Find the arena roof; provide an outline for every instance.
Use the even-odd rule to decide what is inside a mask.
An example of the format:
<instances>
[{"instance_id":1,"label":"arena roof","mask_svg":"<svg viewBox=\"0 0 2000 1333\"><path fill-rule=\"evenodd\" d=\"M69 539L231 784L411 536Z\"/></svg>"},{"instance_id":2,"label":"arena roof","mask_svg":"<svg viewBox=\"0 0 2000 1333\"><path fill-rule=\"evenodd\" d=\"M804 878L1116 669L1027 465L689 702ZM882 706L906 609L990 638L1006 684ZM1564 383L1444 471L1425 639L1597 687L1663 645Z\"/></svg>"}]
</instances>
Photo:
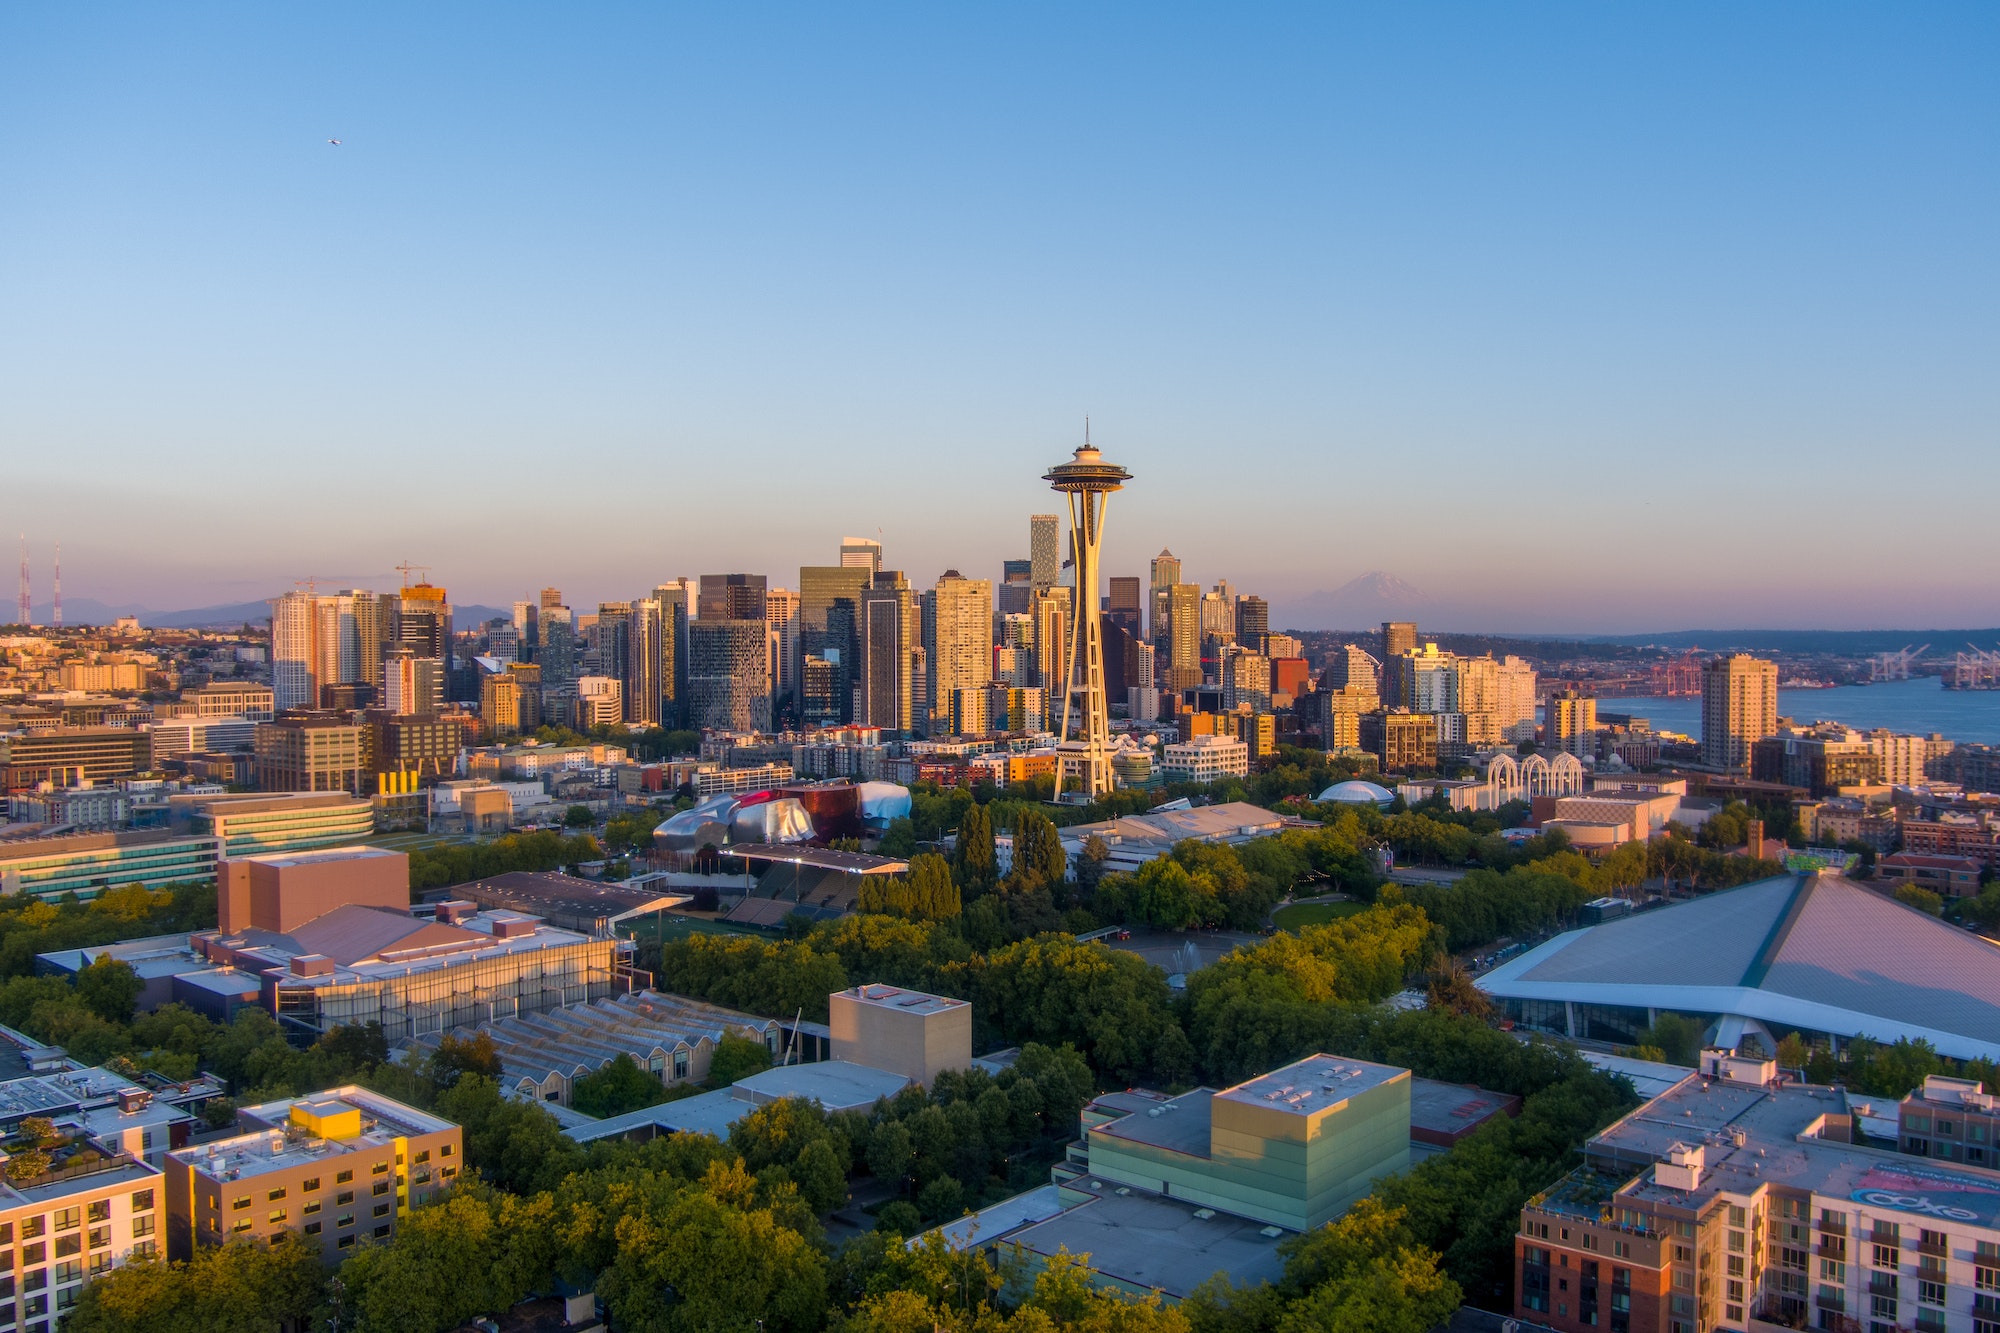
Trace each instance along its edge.
<instances>
[{"instance_id":1,"label":"arena roof","mask_svg":"<svg viewBox=\"0 0 2000 1333\"><path fill-rule=\"evenodd\" d=\"M1837 875L1786 875L1563 934L1480 977L1478 986L1495 997L1669 1010L1724 1018L1723 1044L1746 1023L1760 1024L1775 1037L1794 1030L1886 1041L1921 1038L1952 1058L2000 1058L2000 946Z\"/></svg>"}]
</instances>

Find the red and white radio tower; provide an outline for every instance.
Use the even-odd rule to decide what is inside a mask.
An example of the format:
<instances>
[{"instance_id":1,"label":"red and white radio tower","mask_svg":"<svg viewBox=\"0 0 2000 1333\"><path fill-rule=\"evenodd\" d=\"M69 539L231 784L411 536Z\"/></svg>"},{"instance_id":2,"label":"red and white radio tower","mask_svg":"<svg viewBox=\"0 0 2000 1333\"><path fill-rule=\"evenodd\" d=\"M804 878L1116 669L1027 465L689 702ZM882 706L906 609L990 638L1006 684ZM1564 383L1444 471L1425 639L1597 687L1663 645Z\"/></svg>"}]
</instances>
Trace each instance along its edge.
<instances>
[{"instance_id":1,"label":"red and white radio tower","mask_svg":"<svg viewBox=\"0 0 2000 1333\"><path fill-rule=\"evenodd\" d=\"M21 558L17 614L18 624L26 628L31 622L32 611L31 604L31 585L28 546L24 533L21 537Z\"/></svg>"}]
</instances>

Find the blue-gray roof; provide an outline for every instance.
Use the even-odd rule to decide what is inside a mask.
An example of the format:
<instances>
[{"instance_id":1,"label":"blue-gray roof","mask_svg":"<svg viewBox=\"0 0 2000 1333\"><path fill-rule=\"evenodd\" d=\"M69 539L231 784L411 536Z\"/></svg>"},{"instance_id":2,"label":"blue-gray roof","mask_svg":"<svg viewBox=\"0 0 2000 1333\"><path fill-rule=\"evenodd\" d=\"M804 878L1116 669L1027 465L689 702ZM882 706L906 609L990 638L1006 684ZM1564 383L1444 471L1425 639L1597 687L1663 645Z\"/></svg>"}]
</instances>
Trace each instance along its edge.
<instances>
[{"instance_id":1,"label":"blue-gray roof","mask_svg":"<svg viewBox=\"0 0 2000 1333\"><path fill-rule=\"evenodd\" d=\"M1926 1039L1947 1056L2000 1058L2000 946L1837 875L1787 875L1561 935L1479 978L1479 987L1497 996L1735 1015L1765 1023L1774 1032L1806 1030L1892 1041L1900 1037Z\"/></svg>"}]
</instances>

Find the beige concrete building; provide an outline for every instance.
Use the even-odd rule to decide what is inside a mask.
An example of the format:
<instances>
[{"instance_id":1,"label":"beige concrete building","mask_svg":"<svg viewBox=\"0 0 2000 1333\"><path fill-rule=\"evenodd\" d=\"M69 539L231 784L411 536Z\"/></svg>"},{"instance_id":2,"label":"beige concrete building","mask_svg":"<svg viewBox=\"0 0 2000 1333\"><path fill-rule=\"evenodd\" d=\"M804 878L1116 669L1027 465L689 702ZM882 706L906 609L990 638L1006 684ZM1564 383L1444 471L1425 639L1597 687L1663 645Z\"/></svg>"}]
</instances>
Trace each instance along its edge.
<instances>
[{"instance_id":1,"label":"beige concrete building","mask_svg":"<svg viewBox=\"0 0 2000 1333\"><path fill-rule=\"evenodd\" d=\"M1511 654L1500 661L1496 669L1495 714L1505 740L1514 743L1535 738L1538 695L1536 670L1532 664Z\"/></svg>"},{"instance_id":2,"label":"beige concrete building","mask_svg":"<svg viewBox=\"0 0 2000 1333\"><path fill-rule=\"evenodd\" d=\"M1199 686L1203 680L1201 657L1201 589L1197 584L1176 583L1167 590L1168 626L1165 640L1166 658L1164 682L1167 690L1174 693Z\"/></svg>"},{"instance_id":3,"label":"beige concrete building","mask_svg":"<svg viewBox=\"0 0 2000 1333\"><path fill-rule=\"evenodd\" d=\"M1752 747L1756 741L1777 732L1777 669L1775 663L1743 654L1713 659L1703 665L1703 694L1701 750L1703 764L1722 770L1748 771Z\"/></svg>"},{"instance_id":4,"label":"beige concrete building","mask_svg":"<svg viewBox=\"0 0 2000 1333\"><path fill-rule=\"evenodd\" d=\"M274 715L274 696L272 687L260 684L225 681L216 681L191 691L184 691L181 698L183 704L193 704L195 716L205 719L244 718L255 721L270 721Z\"/></svg>"},{"instance_id":5,"label":"beige concrete building","mask_svg":"<svg viewBox=\"0 0 2000 1333\"><path fill-rule=\"evenodd\" d=\"M1559 694L1553 694L1547 699L1543 732L1544 748L1572 754L1581 758L1594 756L1595 739L1598 729L1595 698L1581 694L1574 690L1566 690Z\"/></svg>"},{"instance_id":6,"label":"beige concrete building","mask_svg":"<svg viewBox=\"0 0 2000 1333\"><path fill-rule=\"evenodd\" d=\"M517 734L522 730L522 693L519 681L510 673L504 672L486 676L481 682L481 721L487 734L493 736Z\"/></svg>"},{"instance_id":7,"label":"beige concrete building","mask_svg":"<svg viewBox=\"0 0 2000 1333\"><path fill-rule=\"evenodd\" d=\"M831 1058L900 1074L926 1086L943 1070L968 1068L971 1063L972 1009L968 1002L885 985L864 985L830 995Z\"/></svg>"},{"instance_id":8,"label":"beige concrete building","mask_svg":"<svg viewBox=\"0 0 2000 1333\"><path fill-rule=\"evenodd\" d=\"M1865 733L1867 748L1880 761L1880 781L1890 785L1916 785L1926 781L1928 760L1940 749L1949 749L1950 743L1935 735L1929 737L1895 733L1886 729L1876 729Z\"/></svg>"},{"instance_id":9,"label":"beige concrete building","mask_svg":"<svg viewBox=\"0 0 2000 1333\"><path fill-rule=\"evenodd\" d=\"M224 859L218 866L219 930L228 935L253 927L284 934L339 907L354 904L407 912L409 905L409 859L404 853L366 846L345 847Z\"/></svg>"},{"instance_id":10,"label":"beige concrete building","mask_svg":"<svg viewBox=\"0 0 2000 1333\"><path fill-rule=\"evenodd\" d=\"M618 680L608 676L583 676L576 681L575 710L575 725L585 732L596 727L613 725L622 720L623 710L622 683Z\"/></svg>"},{"instance_id":11,"label":"beige concrete building","mask_svg":"<svg viewBox=\"0 0 2000 1333\"><path fill-rule=\"evenodd\" d=\"M993 630L992 587L990 580L968 579L950 569L938 581L932 593L926 648L930 679L929 697L932 713L930 735L953 734L959 722L953 715L959 708L959 691L976 691L983 712L985 687L991 683Z\"/></svg>"},{"instance_id":12,"label":"beige concrete building","mask_svg":"<svg viewBox=\"0 0 2000 1333\"><path fill-rule=\"evenodd\" d=\"M1168 781L1211 782L1232 776L1248 776L1250 749L1244 742L1226 734L1195 735L1187 741L1164 746L1158 772Z\"/></svg>"},{"instance_id":13,"label":"beige concrete building","mask_svg":"<svg viewBox=\"0 0 2000 1333\"><path fill-rule=\"evenodd\" d=\"M359 796L369 790L373 781L372 728L341 714L292 714L258 725L254 740L258 786L265 791L345 791Z\"/></svg>"},{"instance_id":14,"label":"beige concrete building","mask_svg":"<svg viewBox=\"0 0 2000 1333\"><path fill-rule=\"evenodd\" d=\"M166 1173L169 1257L191 1259L194 1246L247 1238L267 1239L290 1230L318 1244L324 1261L335 1263L363 1239L386 1241L408 1209L428 1203L453 1182L463 1161L462 1131L457 1125L352 1084L304 1097L254 1105L239 1110L239 1125L250 1132L168 1154Z\"/></svg>"}]
</instances>

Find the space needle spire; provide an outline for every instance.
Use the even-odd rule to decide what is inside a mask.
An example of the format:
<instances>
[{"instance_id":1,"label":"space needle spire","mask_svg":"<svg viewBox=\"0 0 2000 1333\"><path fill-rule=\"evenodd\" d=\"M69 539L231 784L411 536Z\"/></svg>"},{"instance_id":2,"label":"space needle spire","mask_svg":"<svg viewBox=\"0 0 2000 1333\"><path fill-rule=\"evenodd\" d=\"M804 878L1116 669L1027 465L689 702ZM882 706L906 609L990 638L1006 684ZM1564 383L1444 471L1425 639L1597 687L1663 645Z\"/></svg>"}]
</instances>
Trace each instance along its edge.
<instances>
[{"instance_id":1,"label":"space needle spire","mask_svg":"<svg viewBox=\"0 0 2000 1333\"><path fill-rule=\"evenodd\" d=\"M1108 699L1106 689L1099 591L1101 546L1107 497L1131 477L1123 468L1105 462L1087 437L1069 462L1052 467L1044 477L1055 491L1066 495L1070 509L1072 562L1075 572L1075 606L1058 752L1058 797L1076 778L1076 790L1091 801L1114 790L1116 783L1110 760ZM1071 700L1081 704L1080 733L1071 737Z\"/></svg>"}]
</instances>

